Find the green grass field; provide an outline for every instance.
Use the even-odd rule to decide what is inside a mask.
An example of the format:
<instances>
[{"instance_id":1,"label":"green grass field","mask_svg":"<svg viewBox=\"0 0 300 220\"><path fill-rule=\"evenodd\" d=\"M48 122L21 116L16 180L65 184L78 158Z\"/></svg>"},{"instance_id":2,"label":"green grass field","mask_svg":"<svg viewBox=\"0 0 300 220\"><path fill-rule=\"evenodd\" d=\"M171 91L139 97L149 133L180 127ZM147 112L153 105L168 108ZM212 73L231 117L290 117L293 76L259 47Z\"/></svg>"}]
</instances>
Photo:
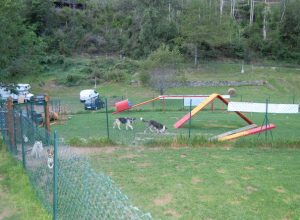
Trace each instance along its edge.
<instances>
[{"instance_id":1,"label":"green grass field","mask_svg":"<svg viewBox=\"0 0 300 220\"><path fill-rule=\"evenodd\" d=\"M249 148L240 146L232 148L228 147L218 148L138 148L134 147L120 148L104 151L98 154L94 153L92 157L93 165L97 170L109 174L116 183L129 197L132 202L144 211L149 211L157 219L298 219L300 215L300 190L298 186L300 179L299 171L300 167L300 149L278 149L253 147Z\"/></svg>"}]
</instances>

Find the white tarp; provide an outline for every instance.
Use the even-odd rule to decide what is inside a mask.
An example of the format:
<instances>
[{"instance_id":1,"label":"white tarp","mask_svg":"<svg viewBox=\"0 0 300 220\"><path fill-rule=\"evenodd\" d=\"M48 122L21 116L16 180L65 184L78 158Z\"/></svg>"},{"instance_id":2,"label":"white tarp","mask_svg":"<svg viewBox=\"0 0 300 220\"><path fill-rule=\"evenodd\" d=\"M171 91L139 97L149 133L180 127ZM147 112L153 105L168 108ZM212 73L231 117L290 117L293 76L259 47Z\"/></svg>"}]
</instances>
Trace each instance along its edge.
<instances>
[{"instance_id":1,"label":"white tarp","mask_svg":"<svg viewBox=\"0 0 300 220\"><path fill-rule=\"evenodd\" d=\"M260 103L240 102L229 102L228 107L228 111L232 111L249 112L265 113L266 111L266 103ZM268 104L268 113L299 113L299 105L297 104Z\"/></svg>"}]
</instances>

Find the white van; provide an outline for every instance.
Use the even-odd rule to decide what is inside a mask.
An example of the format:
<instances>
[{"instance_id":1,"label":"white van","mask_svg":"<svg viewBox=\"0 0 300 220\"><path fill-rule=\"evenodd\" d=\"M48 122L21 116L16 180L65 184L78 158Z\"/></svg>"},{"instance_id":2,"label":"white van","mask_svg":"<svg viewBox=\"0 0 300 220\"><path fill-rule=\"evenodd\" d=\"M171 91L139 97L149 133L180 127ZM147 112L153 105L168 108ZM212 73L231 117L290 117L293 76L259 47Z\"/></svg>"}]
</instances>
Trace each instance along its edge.
<instances>
[{"instance_id":1,"label":"white van","mask_svg":"<svg viewBox=\"0 0 300 220\"><path fill-rule=\"evenodd\" d=\"M92 89L88 89L86 90L82 90L80 93L80 100L81 102L85 102L85 101L90 99L99 97L99 93Z\"/></svg>"},{"instance_id":2,"label":"white van","mask_svg":"<svg viewBox=\"0 0 300 220\"><path fill-rule=\"evenodd\" d=\"M30 84L17 84L16 89L19 93L20 92L29 91L31 88Z\"/></svg>"}]
</instances>

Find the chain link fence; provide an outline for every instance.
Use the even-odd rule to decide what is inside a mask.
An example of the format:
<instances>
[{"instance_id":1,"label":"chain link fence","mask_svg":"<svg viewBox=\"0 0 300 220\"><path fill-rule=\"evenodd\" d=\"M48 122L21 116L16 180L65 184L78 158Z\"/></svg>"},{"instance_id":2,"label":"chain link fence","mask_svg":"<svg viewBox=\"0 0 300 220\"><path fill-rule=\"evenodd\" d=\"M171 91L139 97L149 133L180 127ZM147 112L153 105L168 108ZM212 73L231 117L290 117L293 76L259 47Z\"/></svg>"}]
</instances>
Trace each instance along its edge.
<instances>
[{"instance_id":1,"label":"chain link fence","mask_svg":"<svg viewBox=\"0 0 300 220\"><path fill-rule=\"evenodd\" d=\"M175 123L194 109L199 103L188 104L188 95L180 97L180 95L166 96L157 96L153 95L145 98L137 97L101 97L106 104L101 110L83 110L85 105L81 103L81 111L68 113L69 119L65 125L61 126L56 126L64 140L73 146L87 146L120 145L131 146L160 145L175 145L179 144L188 145L199 142L200 146L205 141L215 140L215 136L242 128L248 125L248 122L244 120L234 112L229 112L226 104L218 99L212 101L179 128L181 129L174 128ZM291 104L299 105L299 97L291 94L289 97L267 97L263 100L253 96L244 98L236 96L226 100L230 101L234 101L238 102L243 101L251 103L258 102L265 104L266 100L270 100L274 103ZM281 123L285 120L284 125L288 122L292 124L294 119L297 119L298 114L291 115L270 113L268 116L270 118L269 122L277 124L278 119ZM266 116L265 112L261 113L255 113L249 112L243 114L259 127L263 125ZM289 131L279 124L278 135L274 135L275 139L282 140L282 136L287 139L300 140ZM167 130L162 132L148 130L149 124L142 121L141 118L145 121L154 120L166 126ZM121 123L120 128L114 124L118 118L125 118L134 119L132 123L132 128ZM118 112L116 106L118 102L124 102L128 104L129 109ZM201 102L209 96L203 96ZM253 140L258 137L252 136ZM266 133L273 132L268 130Z\"/></svg>"},{"instance_id":2,"label":"chain link fence","mask_svg":"<svg viewBox=\"0 0 300 220\"><path fill-rule=\"evenodd\" d=\"M57 133L52 134L46 124L47 120L47 112L51 109L57 109L59 105L50 106L47 100L38 104L36 103L27 103L20 105L13 105L11 100L6 103L1 103L0 114L0 124L2 138L8 150L17 160L21 161L29 176L33 187L38 197L46 210L53 215L53 219L114 219L119 220L124 219L152 219L151 213L143 213L140 209L132 205L126 195L122 193L113 181L108 176L103 173L97 173L91 166L88 159L77 154L71 147L59 144L60 139ZM38 144L42 142L42 146Z\"/></svg>"}]
</instances>

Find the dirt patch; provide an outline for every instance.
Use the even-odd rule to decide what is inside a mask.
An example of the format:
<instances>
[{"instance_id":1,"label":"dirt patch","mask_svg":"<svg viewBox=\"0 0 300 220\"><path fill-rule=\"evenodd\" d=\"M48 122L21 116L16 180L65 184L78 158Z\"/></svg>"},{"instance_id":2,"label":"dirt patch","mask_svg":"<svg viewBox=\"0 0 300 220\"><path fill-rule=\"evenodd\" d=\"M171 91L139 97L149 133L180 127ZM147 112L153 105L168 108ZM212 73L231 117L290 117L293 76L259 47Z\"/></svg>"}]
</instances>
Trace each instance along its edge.
<instances>
[{"instance_id":1,"label":"dirt patch","mask_svg":"<svg viewBox=\"0 0 300 220\"><path fill-rule=\"evenodd\" d=\"M78 154L82 155L86 155L90 154L99 153L111 154L120 148L118 147L100 147L102 148L96 147L71 147L72 151L73 151Z\"/></svg>"},{"instance_id":2,"label":"dirt patch","mask_svg":"<svg viewBox=\"0 0 300 220\"><path fill-rule=\"evenodd\" d=\"M234 180L225 180L224 184L225 183L227 185L233 185L235 183Z\"/></svg>"},{"instance_id":3,"label":"dirt patch","mask_svg":"<svg viewBox=\"0 0 300 220\"><path fill-rule=\"evenodd\" d=\"M208 195L201 195L198 197L201 201L202 202L208 202L213 201L213 197Z\"/></svg>"},{"instance_id":4,"label":"dirt patch","mask_svg":"<svg viewBox=\"0 0 300 220\"><path fill-rule=\"evenodd\" d=\"M3 209L0 213L0 220L4 219L8 219L9 218L16 213L17 210L13 207L8 208L6 207L2 207ZM0 189L0 198L3 199L4 202L6 198L7 200L7 194L6 196L5 190L5 188L3 192L3 189ZM0 178L4 179L4 177L0 176Z\"/></svg>"},{"instance_id":5,"label":"dirt patch","mask_svg":"<svg viewBox=\"0 0 300 220\"><path fill-rule=\"evenodd\" d=\"M215 159L221 159L222 157L218 155L212 155L211 157Z\"/></svg>"},{"instance_id":6,"label":"dirt patch","mask_svg":"<svg viewBox=\"0 0 300 220\"><path fill-rule=\"evenodd\" d=\"M296 200L300 200L300 195L297 194L293 196L293 199Z\"/></svg>"},{"instance_id":7,"label":"dirt patch","mask_svg":"<svg viewBox=\"0 0 300 220\"><path fill-rule=\"evenodd\" d=\"M42 87L43 87L44 90L48 90L59 89L63 89L64 87L63 85L59 85L53 80L48 81L46 84L42 84L44 83L38 84Z\"/></svg>"},{"instance_id":8,"label":"dirt patch","mask_svg":"<svg viewBox=\"0 0 300 220\"><path fill-rule=\"evenodd\" d=\"M292 198L288 197L284 198L283 201L284 203L289 204L292 202Z\"/></svg>"},{"instance_id":9,"label":"dirt patch","mask_svg":"<svg viewBox=\"0 0 300 220\"><path fill-rule=\"evenodd\" d=\"M224 174L225 172L225 171L222 167L221 169L217 169L216 171L221 174Z\"/></svg>"},{"instance_id":10,"label":"dirt patch","mask_svg":"<svg viewBox=\"0 0 300 220\"><path fill-rule=\"evenodd\" d=\"M154 199L153 202L156 206L164 206L168 204L172 201L173 195L171 193L167 193L167 194L161 197Z\"/></svg>"},{"instance_id":11,"label":"dirt patch","mask_svg":"<svg viewBox=\"0 0 300 220\"><path fill-rule=\"evenodd\" d=\"M255 167L247 166L245 167L244 168L244 169L249 170L255 170Z\"/></svg>"},{"instance_id":12,"label":"dirt patch","mask_svg":"<svg viewBox=\"0 0 300 220\"><path fill-rule=\"evenodd\" d=\"M241 179L246 180L248 180L252 178L248 176L247 176L242 176Z\"/></svg>"},{"instance_id":13,"label":"dirt patch","mask_svg":"<svg viewBox=\"0 0 300 220\"><path fill-rule=\"evenodd\" d=\"M120 155L119 159L132 159L140 156L133 154L126 154L121 156Z\"/></svg>"},{"instance_id":14,"label":"dirt patch","mask_svg":"<svg viewBox=\"0 0 300 220\"><path fill-rule=\"evenodd\" d=\"M238 205L242 202L240 200L236 199L229 201L230 204L234 205Z\"/></svg>"},{"instance_id":15,"label":"dirt patch","mask_svg":"<svg viewBox=\"0 0 300 220\"><path fill-rule=\"evenodd\" d=\"M136 165L141 168L146 168L151 166L153 164L149 163L141 163Z\"/></svg>"},{"instance_id":16,"label":"dirt patch","mask_svg":"<svg viewBox=\"0 0 300 220\"><path fill-rule=\"evenodd\" d=\"M16 213L16 211L17 210L13 209L4 208L0 214L0 219L7 219Z\"/></svg>"},{"instance_id":17,"label":"dirt patch","mask_svg":"<svg viewBox=\"0 0 300 220\"><path fill-rule=\"evenodd\" d=\"M181 216L179 213L174 210L170 209L169 209L165 211L164 214L170 216L174 217L176 219L180 218Z\"/></svg>"},{"instance_id":18,"label":"dirt patch","mask_svg":"<svg viewBox=\"0 0 300 220\"><path fill-rule=\"evenodd\" d=\"M147 178L145 177L138 177L133 179L136 181L134 182L141 183L139 184L144 183L147 181Z\"/></svg>"},{"instance_id":19,"label":"dirt patch","mask_svg":"<svg viewBox=\"0 0 300 220\"><path fill-rule=\"evenodd\" d=\"M252 186L247 186L246 189L245 188L247 194L252 194L254 192L258 191L258 189Z\"/></svg>"},{"instance_id":20,"label":"dirt patch","mask_svg":"<svg viewBox=\"0 0 300 220\"><path fill-rule=\"evenodd\" d=\"M278 186L278 187L273 188L273 190L279 193L285 193L286 191L282 186Z\"/></svg>"},{"instance_id":21,"label":"dirt patch","mask_svg":"<svg viewBox=\"0 0 300 220\"><path fill-rule=\"evenodd\" d=\"M203 181L203 179L197 178L198 177L193 177L191 181L192 184L196 184L204 182Z\"/></svg>"}]
</instances>

